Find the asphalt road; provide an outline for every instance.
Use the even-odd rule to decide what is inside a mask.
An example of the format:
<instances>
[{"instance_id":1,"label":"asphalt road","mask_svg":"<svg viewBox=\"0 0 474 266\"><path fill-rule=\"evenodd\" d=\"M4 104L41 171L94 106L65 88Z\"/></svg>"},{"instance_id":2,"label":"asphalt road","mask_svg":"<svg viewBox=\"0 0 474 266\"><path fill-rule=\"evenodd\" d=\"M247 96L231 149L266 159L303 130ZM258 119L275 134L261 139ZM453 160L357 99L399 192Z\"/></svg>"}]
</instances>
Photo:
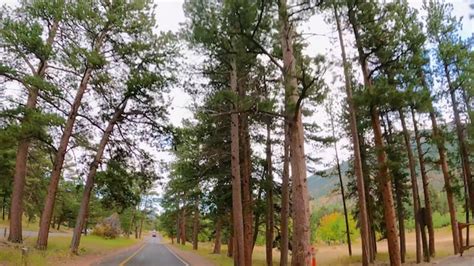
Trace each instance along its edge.
<instances>
[{"instance_id":1,"label":"asphalt road","mask_svg":"<svg viewBox=\"0 0 474 266\"><path fill-rule=\"evenodd\" d=\"M103 266L118 266L116 265L125 266L190 266L166 247L166 245L161 243L161 238L158 236L154 238L149 236L146 240L144 244L136 249L124 252L112 258L103 261L98 265Z\"/></svg>"}]
</instances>

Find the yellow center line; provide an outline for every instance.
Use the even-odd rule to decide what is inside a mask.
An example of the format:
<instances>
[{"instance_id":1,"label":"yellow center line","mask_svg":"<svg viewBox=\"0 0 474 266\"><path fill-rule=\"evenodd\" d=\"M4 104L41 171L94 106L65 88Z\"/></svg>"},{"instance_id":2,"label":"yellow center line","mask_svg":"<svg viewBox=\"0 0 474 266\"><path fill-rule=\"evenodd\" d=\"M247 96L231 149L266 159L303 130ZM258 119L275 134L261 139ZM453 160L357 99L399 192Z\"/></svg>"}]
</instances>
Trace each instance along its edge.
<instances>
[{"instance_id":1,"label":"yellow center line","mask_svg":"<svg viewBox=\"0 0 474 266\"><path fill-rule=\"evenodd\" d=\"M146 245L147 244L143 244L139 249L130 256L120 263L119 266L126 266L124 265L128 262L142 250Z\"/></svg>"}]
</instances>

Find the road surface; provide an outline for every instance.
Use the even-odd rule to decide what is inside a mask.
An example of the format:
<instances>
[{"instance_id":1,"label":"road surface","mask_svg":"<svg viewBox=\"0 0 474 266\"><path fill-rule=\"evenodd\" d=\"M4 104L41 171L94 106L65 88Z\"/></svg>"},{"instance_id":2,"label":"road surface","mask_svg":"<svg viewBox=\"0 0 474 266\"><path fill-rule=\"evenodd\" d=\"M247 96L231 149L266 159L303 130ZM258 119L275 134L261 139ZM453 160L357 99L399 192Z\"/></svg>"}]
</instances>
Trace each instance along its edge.
<instances>
[{"instance_id":1,"label":"road surface","mask_svg":"<svg viewBox=\"0 0 474 266\"><path fill-rule=\"evenodd\" d=\"M161 238L158 236L156 237L148 237L144 242L144 244L135 249L124 252L112 258L103 261L98 265L103 266L175 266L190 266L185 261L180 258L173 252L168 249L166 245L161 242Z\"/></svg>"}]
</instances>

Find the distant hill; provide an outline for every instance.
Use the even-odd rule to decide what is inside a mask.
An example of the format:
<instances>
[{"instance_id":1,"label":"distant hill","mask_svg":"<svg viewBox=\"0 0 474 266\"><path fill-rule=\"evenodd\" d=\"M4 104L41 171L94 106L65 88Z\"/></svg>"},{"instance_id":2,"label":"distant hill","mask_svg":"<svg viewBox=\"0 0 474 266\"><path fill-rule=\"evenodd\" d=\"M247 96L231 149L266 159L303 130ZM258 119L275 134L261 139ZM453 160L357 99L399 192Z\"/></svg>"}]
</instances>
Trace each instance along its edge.
<instances>
[{"instance_id":1,"label":"distant hill","mask_svg":"<svg viewBox=\"0 0 474 266\"><path fill-rule=\"evenodd\" d=\"M313 175L308 178L308 190L312 201L316 204L331 204L340 202L340 196L339 177L338 179L336 168L334 167L321 171L323 175ZM430 185L437 190L441 191L444 185L444 181L440 171L433 169L428 172L428 176ZM348 179L346 175L349 168L349 163L346 161L341 161L341 168L344 186L346 190L347 188ZM420 191L422 194L422 182L420 173L417 167L417 175Z\"/></svg>"}]
</instances>

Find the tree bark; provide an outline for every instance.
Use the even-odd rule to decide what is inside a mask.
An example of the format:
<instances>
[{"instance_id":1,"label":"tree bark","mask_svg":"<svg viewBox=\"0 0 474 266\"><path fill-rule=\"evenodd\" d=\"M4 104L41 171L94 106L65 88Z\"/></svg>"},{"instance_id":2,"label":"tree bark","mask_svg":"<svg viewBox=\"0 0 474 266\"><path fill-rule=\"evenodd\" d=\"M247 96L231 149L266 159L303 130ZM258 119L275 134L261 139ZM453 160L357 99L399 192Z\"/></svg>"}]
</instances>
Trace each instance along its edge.
<instances>
[{"instance_id":1,"label":"tree bark","mask_svg":"<svg viewBox=\"0 0 474 266\"><path fill-rule=\"evenodd\" d=\"M337 7L334 3L334 12L341 51L341 56L343 61L346 95L349 108L349 112L350 116L349 120L354 154L354 172L356 177L359 208L359 214L360 228L362 247L362 265L367 266L371 262L373 262L369 253L369 227L367 211L364 178L362 168L360 149L358 134L356 113L357 111L353 99L353 95L350 70L346 55L344 41ZM351 248L349 239L350 235L348 233L349 251L351 255ZM342 178L341 180L341 187L342 185ZM342 195L343 199L344 195Z\"/></svg>"},{"instance_id":2,"label":"tree bark","mask_svg":"<svg viewBox=\"0 0 474 266\"><path fill-rule=\"evenodd\" d=\"M195 211L193 219L193 250L197 250L198 248L198 244L199 226L199 221L200 217L199 210L199 201L197 200L196 202Z\"/></svg>"},{"instance_id":3,"label":"tree bark","mask_svg":"<svg viewBox=\"0 0 474 266\"><path fill-rule=\"evenodd\" d=\"M234 235L236 243L236 254L234 254L234 264L245 266L244 231L242 201L241 182L239 144L239 114L235 112L231 116L231 158L232 180L232 204ZM231 90L238 94L237 81L237 72L235 58L231 62L230 84ZM239 106L236 102L234 109L238 112Z\"/></svg>"},{"instance_id":4,"label":"tree bark","mask_svg":"<svg viewBox=\"0 0 474 266\"><path fill-rule=\"evenodd\" d=\"M184 245L186 244L186 208L187 207L183 206L182 211L182 215L180 220L181 224L181 230L180 228L181 238L181 244Z\"/></svg>"},{"instance_id":5,"label":"tree bark","mask_svg":"<svg viewBox=\"0 0 474 266\"><path fill-rule=\"evenodd\" d=\"M269 118L267 123L266 150L266 160L267 176L266 185L267 189L266 194L267 203L266 214L266 264L269 266L273 266L273 255L272 253L273 249L273 240L274 236L273 232L274 222L273 218L274 214L273 205L273 169L272 160L271 137L271 119Z\"/></svg>"},{"instance_id":6,"label":"tree bark","mask_svg":"<svg viewBox=\"0 0 474 266\"><path fill-rule=\"evenodd\" d=\"M13 187L11 199L11 205L9 214L10 216L10 223L8 241L15 243L22 243L22 225L24 189L26 181L27 162L30 143L31 141L29 136L23 136L19 141L16 156L15 167L13 179ZM39 92L38 88L32 86L28 88L28 95L27 102L25 106L25 115L21 121L21 127L24 127L31 123L31 114L36 108ZM54 21L50 28L46 42L46 46L52 47L59 27L59 21ZM40 78L44 78L48 64L47 60L41 60L37 70L34 75Z\"/></svg>"},{"instance_id":7,"label":"tree bark","mask_svg":"<svg viewBox=\"0 0 474 266\"><path fill-rule=\"evenodd\" d=\"M424 156L421 141L421 137L419 133L418 126L415 115L415 111L413 107L411 109L412 119L414 126L415 139L416 141L418 157L420 167L420 171L422 178L424 195L426 219L426 224L428 229L429 241L429 252L431 257L435 257L435 240L433 222L431 201L429 191L429 184L428 177L426 171Z\"/></svg>"},{"instance_id":8,"label":"tree bark","mask_svg":"<svg viewBox=\"0 0 474 266\"><path fill-rule=\"evenodd\" d=\"M81 81L74 100L72 104L60 142L58 150L57 150L53 165L50 182L40 222L40 226L36 246L37 249L43 250L47 248L49 232L49 227L54 208L57 190L68 145L70 137L71 137L75 122L81 103L83 96L87 89L88 84L92 74L93 69L91 67L87 66L85 70ZM94 46L94 50L99 51L106 36L106 32L105 30L100 33L97 41Z\"/></svg>"},{"instance_id":9,"label":"tree bark","mask_svg":"<svg viewBox=\"0 0 474 266\"><path fill-rule=\"evenodd\" d=\"M406 124L405 115L403 110L399 110L399 114L402 127L405 145L406 151L407 152L409 169L412 186L412 196L414 212L415 222L416 248L416 262L420 263L422 259L422 247L421 230L425 230L422 227L422 223L420 215L420 202L417 178L416 176L415 161L413 153L411 146L410 136ZM429 254L424 254L425 260L428 258L429 260ZM426 242L422 244L426 246Z\"/></svg>"},{"instance_id":10,"label":"tree bark","mask_svg":"<svg viewBox=\"0 0 474 266\"><path fill-rule=\"evenodd\" d=\"M294 216L293 221L293 240L292 265L309 265L311 260L310 243L310 230L309 219L310 215L309 206L309 198L306 175L307 174L306 159L304 149L304 131L302 119L301 107L296 105L301 101L298 91L298 84L296 74L296 61L293 50L294 36L294 26L290 25L286 0L279 0L279 18L280 24L281 46L283 54L283 72L284 84L286 95L286 110L288 118L290 141L289 143L291 156L290 158L292 173L292 199L294 208L293 212Z\"/></svg>"},{"instance_id":11,"label":"tree bark","mask_svg":"<svg viewBox=\"0 0 474 266\"><path fill-rule=\"evenodd\" d=\"M280 246L280 266L288 266L288 249L289 239L288 234L289 206L289 189L290 185L289 178L289 134L288 125L285 119L284 124L284 143L283 168L282 181L281 218L280 225L281 235Z\"/></svg>"},{"instance_id":12,"label":"tree bark","mask_svg":"<svg viewBox=\"0 0 474 266\"><path fill-rule=\"evenodd\" d=\"M244 245L245 265L252 265L253 237L253 210L252 193L250 181L251 177L251 154L249 130L248 114L246 112L239 114L239 132L241 151L240 157L242 189L242 207L243 215L244 237ZM237 82L239 97L241 99L245 99L246 95L246 77L240 77Z\"/></svg>"},{"instance_id":13,"label":"tree bark","mask_svg":"<svg viewBox=\"0 0 474 266\"><path fill-rule=\"evenodd\" d=\"M88 173L79 211L76 220L76 224L73 233L73 235L70 246L70 250L73 254L77 254L83 228L87 216L91 194L93 189L95 180L94 179L98 168L101 162L104 151L112 133L115 125L118 121L122 115L126 107L128 98L124 100L116 110L112 117L109 121L106 129L103 134L101 139L94 159L89 168L89 172Z\"/></svg>"},{"instance_id":14,"label":"tree bark","mask_svg":"<svg viewBox=\"0 0 474 266\"><path fill-rule=\"evenodd\" d=\"M384 216L387 232L387 240L390 257L390 262L392 266L396 266L401 265L401 258L397 234L395 214L393 200L391 179L389 175L386 160L386 156L380 124L379 111L377 106L371 106L370 109L371 121L371 125L374 132L374 138L375 148L377 152L377 159L379 170L378 177L377 177L383 201L384 209ZM358 26L353 9L349 13L349 18L353 28L359 59L364 79L364 85L369 91L373 91L366 59L363 46L362 46L358 30Z\"/></svg>"},{"instance_id":15,"label":"tree bark","mask_svg":"<svg viewBox=\"0 0 474 266\"><path fill-rule=\"evenodd\" d=\"M219 217L218 216L216 223L215 241L214 243L213 254L220 254L221 252L221 237L222 219Z\"/></svg>"},{"instance_id":16,"label":"tree bark","mask_svg":"<svg viewBox=\"0 0 474 266\"><path fill-rule=\"evenodd\" d=\"M431 103L430 110L430 117L432 125L432 136L436 143L438 149L439 157L439 161L443 175L444 180L449 212L450 216L451 227L453 239L453 244L454 254L459 254L459 244L460 246L456 217L456 209L455 204L454 193L451 184L451 177L449 172L449 168L447 160L446 149L444 143L444 139L437 125L436 117L433 107Z\"/></svg>"},{"instance_id":17,"label":"tree bark","mask_svg":"<svg viewBox=\"0 0 474 266\"><path fill-rule=\"evenodd\" d=\"M337 143L336 138L334 122L334 117L333 119L332 113L330 119L330 120L332 132L332 136L334 141L334 146L336 163L337 173L338 171L339 182L341 194L343 205L343 209L344 213L346 230L346 234L348 245L348 251L350 256L352 256L351 238L350 235L349 222L347 209L346 204L344 188L342 177L342 174L339 160Z\"/></svg>"},{"instance_id":18,"label":"tree bark","mask_svg":"<svg viewBox=\"0 0 474 266\"><path fill-rule=\"evenodd\" d=\"M178 207L177 214L176 213L177 217L177 223L176 227L177 231L176 237L177 235L177 244L180 244L181 242L181 226L180 211Z\"/></svg>"},{"instance_id":19,"label":"tree bark","mask_svg":"<svg viewBox=\"0 0 474 266\"><path fill-rule=\"evenodd\" d=\"M406 244L405 219L405 210L403 204L403 196L406 192L405 191L404 184L399 175L394 175L394 188L395 192L396 208L398 219L399 230L400 248L401 262L405 264L406 252ZM395 143L392 137L393 135L393 129L391 121L389 117L388 112L386 112L385 115L386 122L383 124L385 132L384 137L385 135L387 145L394 145ZM388 159L392 158L393 161L398 158L390 157L390 153ZM382 115L382 123L384 117Z\"/></svg>"}]
</instances>

